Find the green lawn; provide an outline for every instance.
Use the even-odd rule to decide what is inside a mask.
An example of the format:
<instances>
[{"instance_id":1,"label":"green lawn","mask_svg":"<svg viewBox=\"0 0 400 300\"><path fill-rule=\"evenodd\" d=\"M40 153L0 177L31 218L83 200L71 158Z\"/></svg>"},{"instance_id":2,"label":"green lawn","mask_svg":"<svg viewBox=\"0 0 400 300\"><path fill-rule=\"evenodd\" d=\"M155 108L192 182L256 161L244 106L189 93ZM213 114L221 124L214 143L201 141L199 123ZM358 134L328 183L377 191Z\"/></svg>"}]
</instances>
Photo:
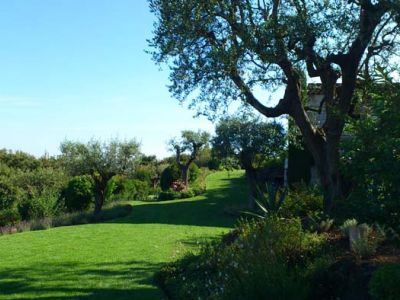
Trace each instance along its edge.
<instances>
[{"instance_id":1,"label":"green lawn","mask_svg":"<svg viewBox=\"0 0 400 300\"><path fill-rule=\"evenodd\" d=\"M150 282L154 272L164 263L175 259L187 249L196 249L198 242L218 236L231 228L236 220L223 213L224 206L246 203L246 188L242 171L232 172L218 172L207 177L207 193L203 196L188 199L154 203L135 202L132 214L124 218L111 221L106 223L54 228L49 230L23 233L0 237L0 299L163 299L162 292Z\"/></svg>"}]
</instances>

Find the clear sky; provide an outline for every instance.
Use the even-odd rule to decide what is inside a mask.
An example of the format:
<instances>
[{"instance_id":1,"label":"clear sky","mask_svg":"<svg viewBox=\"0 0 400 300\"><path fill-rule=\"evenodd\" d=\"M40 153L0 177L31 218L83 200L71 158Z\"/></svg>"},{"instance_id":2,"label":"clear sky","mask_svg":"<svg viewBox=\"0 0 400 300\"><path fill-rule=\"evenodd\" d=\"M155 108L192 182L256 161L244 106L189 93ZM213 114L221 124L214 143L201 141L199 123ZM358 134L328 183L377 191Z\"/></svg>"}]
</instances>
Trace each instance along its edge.
<instances>
[{"instance_id":1,"label":"clear sky","mask_svg":"<svg viewBox=\"0 0 400 300\"><path fill-rule=\"evenodd\" d=\"M91 138L109 139L114 138L126 139L137 138L142 144L142 152L162 157L166 155L166 141L184 129L203 129L212 132L214 126L204 118L193 118L194 112L180 106L177 100L171 98L166 87L168 83L168 72L159 70L144 51L147 47L146 39L151 38L154 18L150 13L146 0L0 0L0 148L25 151L40 156L46 152L57 155L60 142L67 139L85 142Z\"/></svg>"}]
</instances>

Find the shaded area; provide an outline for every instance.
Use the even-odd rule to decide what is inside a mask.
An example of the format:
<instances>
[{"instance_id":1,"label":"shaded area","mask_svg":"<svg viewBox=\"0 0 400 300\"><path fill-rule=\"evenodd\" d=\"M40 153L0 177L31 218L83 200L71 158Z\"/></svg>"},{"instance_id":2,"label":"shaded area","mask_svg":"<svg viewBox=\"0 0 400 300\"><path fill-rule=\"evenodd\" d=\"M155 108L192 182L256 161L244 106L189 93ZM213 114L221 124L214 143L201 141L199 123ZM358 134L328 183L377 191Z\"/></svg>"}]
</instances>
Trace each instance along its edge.
<instances>
[{"instance_id":1,"label":"shaded area","mask_svg":"<svg viewBox=\"0 0 400 300\"><path fill-rule=\"evenodd\" d=\"M42 264L30 265L29 267L9 268L5 269L0 272L0 299L103 299L159 299L163 297L160 292L156 287L152 286L151 278L155 271L159 269L160 264L153 264L143 261L126 261L128 262L104 263L100 263L96 264L75 262L51 264ZM83 285L80 279L85 283Z\"/></svg>"},{"instance_id":2,"label":"shaded area","mask_svg":"<svg viewBox=\"0 0 400 300\"><path fill-rule=\"evenodd\" d=\"M138 205L134 205L132 213L127 217L112 221L110 223L128 223L137 224L150 223L201 226L224 227L232 227L237 219L224 212L226 207L235 206L239 206L247 203L248 188L242 176L238 178L224 179L220 179L225 185L221 188L209 189L204 195L186 200L179 200L149 203Z\"/></svg>"}]
</instances>

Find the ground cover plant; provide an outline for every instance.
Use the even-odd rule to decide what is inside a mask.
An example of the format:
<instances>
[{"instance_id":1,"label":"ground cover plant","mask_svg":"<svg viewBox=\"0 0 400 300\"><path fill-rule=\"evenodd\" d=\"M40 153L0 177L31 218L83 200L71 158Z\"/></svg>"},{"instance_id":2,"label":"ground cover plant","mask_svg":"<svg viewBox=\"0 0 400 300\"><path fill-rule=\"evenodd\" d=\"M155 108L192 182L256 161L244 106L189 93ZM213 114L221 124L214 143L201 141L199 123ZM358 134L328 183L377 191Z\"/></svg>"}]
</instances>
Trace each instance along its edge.
<instances>
[{"instance_id":1,"label":"ground cover plant","mask_svg":"<svg viewBox=\"0 0 400 300\"><path fill-rule=\"evenodd\" d=\"M218 172L207 176L207 191L204 195L184 200L153 202L135 201L130 216L104 223L54 228L49 230L30 232L0 237L0 252L2 256L0 263L0 299L78 299L163 299L163 294L152 282L153 275L163 264L179 257L187 249L197 248L197 244L228 232L234 225L236 219L222 212L226 205L239 204L247 194L243 171L231 171L228 177L228 172Z\"/></svg>"}]
</instances>

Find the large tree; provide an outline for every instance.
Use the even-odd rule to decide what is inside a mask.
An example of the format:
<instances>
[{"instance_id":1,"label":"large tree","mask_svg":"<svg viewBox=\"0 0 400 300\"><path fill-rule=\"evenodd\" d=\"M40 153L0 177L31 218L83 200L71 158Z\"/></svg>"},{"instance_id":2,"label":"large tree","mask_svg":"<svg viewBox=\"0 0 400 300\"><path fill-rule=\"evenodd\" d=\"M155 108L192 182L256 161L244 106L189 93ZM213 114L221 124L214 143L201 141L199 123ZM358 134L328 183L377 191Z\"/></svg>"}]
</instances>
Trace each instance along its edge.
<instances>
[{"instance_id":1,"label":"large tree","mask_svg":"<svg viewBox=\"0 0 400 300\"><path fill-rule=\"evenodd\" d=\"M267 123L260 120L246 117L228 117L220 120L216 127L216 131L215 136L212 140L213 149L220 158L234 157L239 160L242 166L245 170L250 189L249 202L249 207L254 207L254 199L258 194L258 188L257 172L268 163L275 160L280 160L283 156L285 152L286 140L286 135L283 126L278 123Z\"/></svg>"},{"instance_id":2,"label":"large tree","mask_svg":"<svg viewBox=\"0 0 400 300\"><path fill-rule=\"evenodd\" d=\"M90 175L94 182L95 206L95 213L100 212L105 201L106 195L107 183L114 175L127 174L133 171L140 157L140 144L134 140L121 142L116 140L105 143L96 140L92 140L87 143L83 143L68 141L63 142L60 147L62 154L61 159L66 167L72 175Z\"/></svg>"},{"instance_id":3,"label":"large tree","mask_svg":"<svg viewBox=\"0 0 400 300\"><path fill-rule=\"evenodd\" d=\"M238 99L251 106L266 117L274 118L283 115L290 115L301 132L306 145L314 159L325 195L325 209L330 212L336 198L341 196L339 165L339 146L346 118L352 112L352 103L358 75L362 68L365 75L369 75L369 66L374 62L384 63L390 60L390 54L400 55L397 47L400 18L400 2L396 0L332 0L326 1L310 0L150 0L151 11L157 16L153 38L150 43L154 50L153 57L156 62L169 64L171 71L171 93L181 101L191 96L193 105L197 106L202 113L218 112L232 101ZM307 90L306 80L315 77L321 83L323 98L320 107L326 106L326 119L322 127L317 127L311 123L306 104ZM259 96L258 89L272 90L278 86L285 86L284 96L273 106Z\"/></svg>"},{"instance_id":4,"label":"large tree","mask_svg":"<svg viewBox=\"0 0 400 300\"><path fill-rule=\"evenodd\" d=\"M184 183L186 190L189 186L189 167L194 161L197 157L199 153L208 143L210 137L208 133L203 131L199 131L183 130L180 138L171 139L169 142L170 149L175 152L176 156L176 161L180 169L183 183Z\"/></svg>"}]
</instances>

